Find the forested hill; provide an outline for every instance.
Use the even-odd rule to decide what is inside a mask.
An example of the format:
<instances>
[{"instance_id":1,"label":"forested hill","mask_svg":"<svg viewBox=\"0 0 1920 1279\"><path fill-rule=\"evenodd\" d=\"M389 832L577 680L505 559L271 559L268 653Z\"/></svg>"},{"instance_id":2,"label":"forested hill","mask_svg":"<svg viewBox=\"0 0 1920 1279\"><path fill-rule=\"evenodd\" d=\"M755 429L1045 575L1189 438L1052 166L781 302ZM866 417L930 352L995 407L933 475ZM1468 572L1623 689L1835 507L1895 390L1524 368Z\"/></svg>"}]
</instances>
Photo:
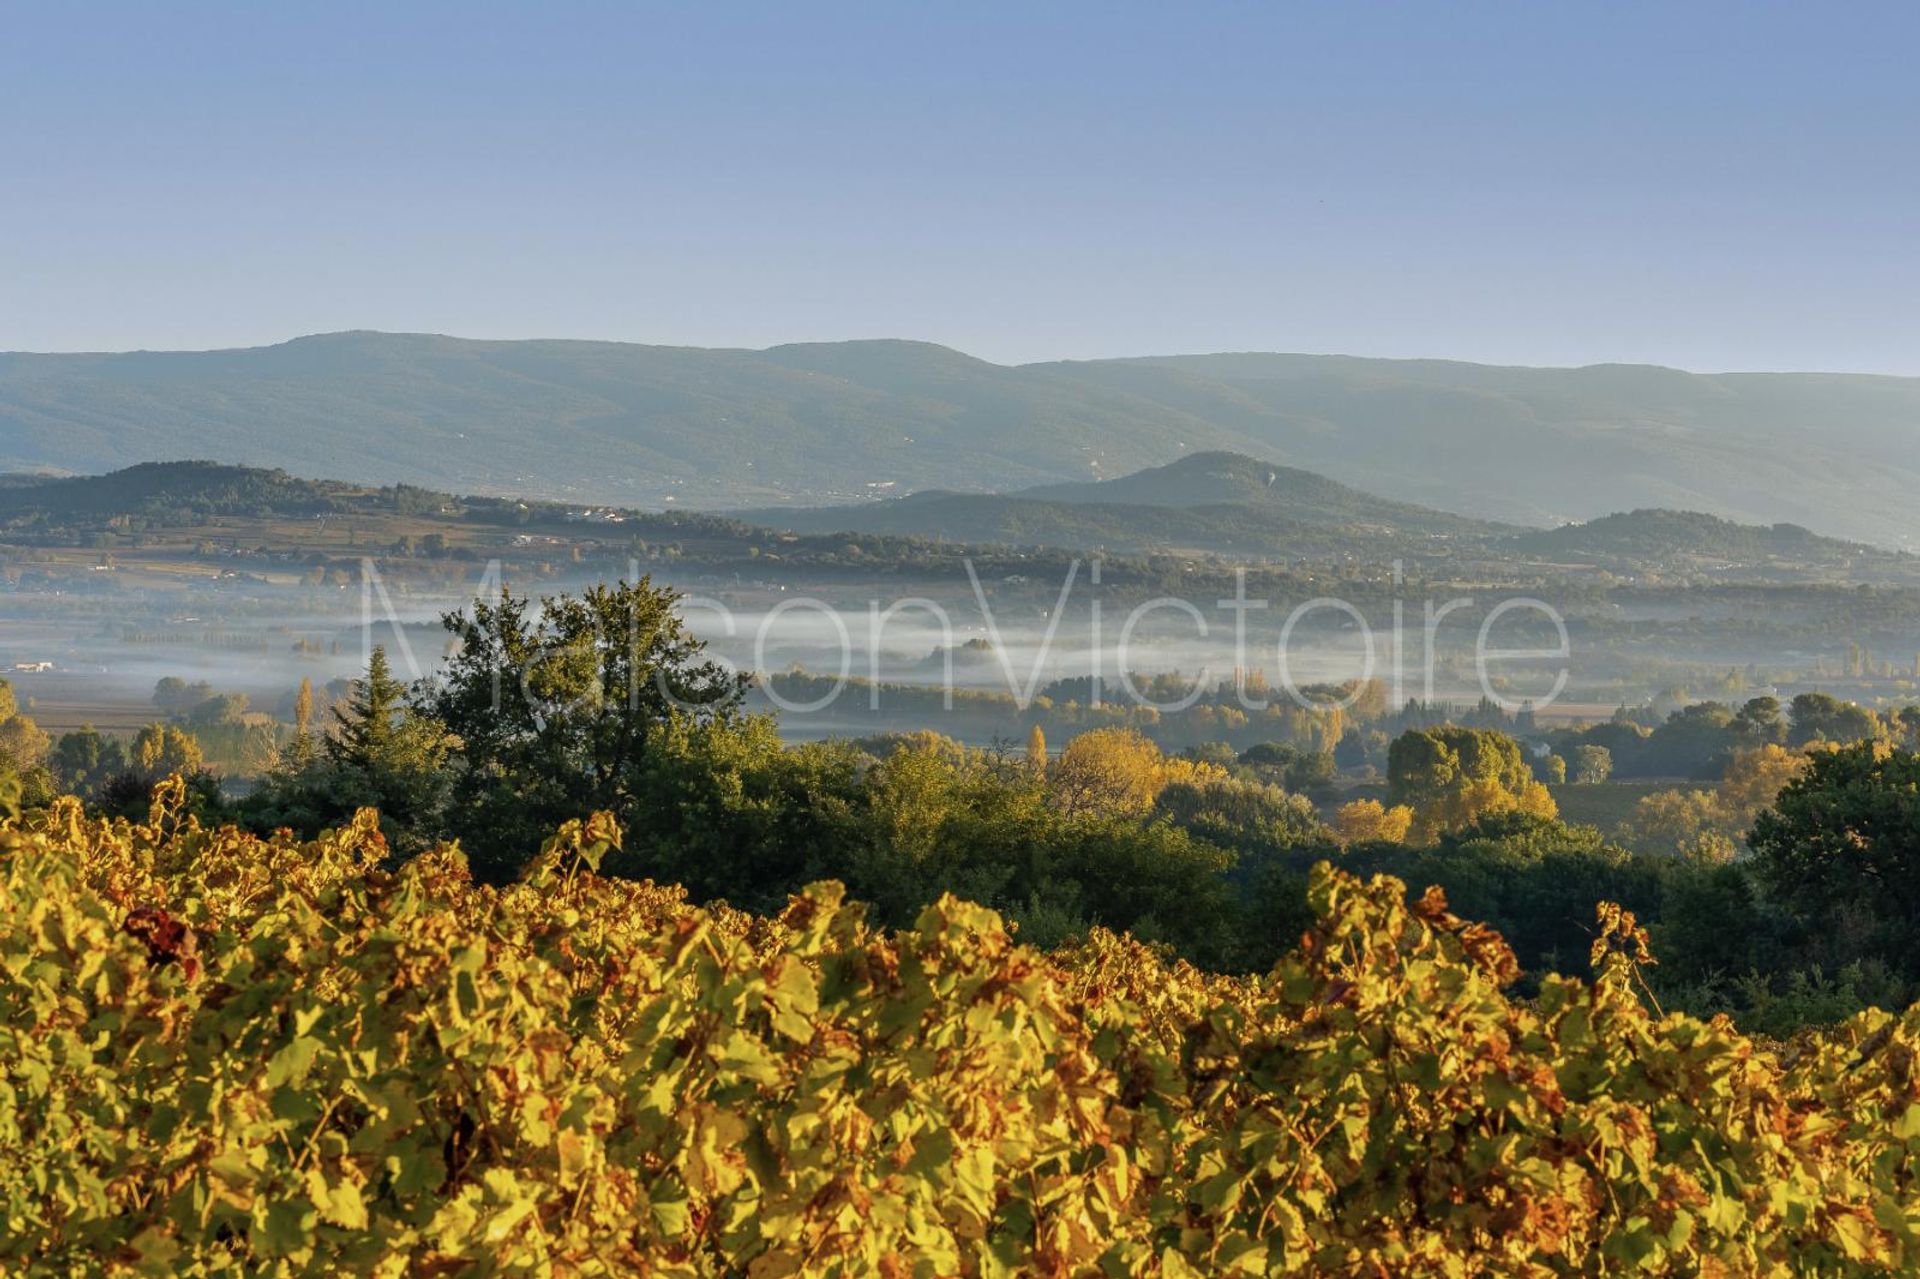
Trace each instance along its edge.
<instances>
[{"instance_id":1,"label":"forested hill","mask_svg":"<svg viewBox=\"0 0 1920 1279\"><path fill-rule=\"evenodd\" d=\"M142 463L106 475L63 477L0 475L0 521L36 514L61 519L141 516L166 521L188 517L225 516L267 517L316 514L342 509L351 499L367 496L369 488L335 481L299 479L283 471L226 465L208 461Z\"/></svg>"},{"instance_id":2,"label":"forested hill","mask_svg":"<svg viewBox=\"0 0 1920 1279\"><path fill-rule=\"evenodd\" d=\"M1055 503L1144 506L1190 509L1232 506L1255 508L1307 524L1391 527L1405 531L1485 534L1492 531L1486 522L1382 497L1305 470L1273 464L1232 452L1208 452L1189 455L1171 463L1110 480L1035 487L1016 493L1017 498Z\"/></svg>"},{"instance_id":3,"label":"forested hill","mask_svg":"<svg viewBox=\"0 0 1920 1279\"><path fill-rule=\"evenodd\" d=\"M1494 523L1380 498L1320 476L1233 453L1207 453L1105 482L1040 487L1004 495L927 492L891 500L813 509L743 511L742 519L805 533L842 531L979 543L1006 543L1134 552L1205 550L1252 558L1466 559L1517 566L1592 566L1623 574L1751 575L1809 580L1909 580L1920 570L1920 556L1814 534L1798 525L1747 526L1697 512L1640 509L1544 531Z\"/></svg>"},{"instance_id":4,"label":"forested hill","mask_svg":"<svg viewBox=\"0 0 1920 1279\"><path fill-rule=\"evenodd\" d=\"M1407 539L1498 537L1510 528L1378 497L1313 474L1230 452L1191 455L1168 465L1103 482L1040 487L1002 495L930 491L884 501L800 510L765 509L740 513L745 519L802 532L851 531L941 538L945 540L1131 549L1203 549L1257 556L1340 553L1392 554L1391 543Z\"/></svg>"},{"instance_id":5,"label":"forested hill","mask_svg":"<svg viewBox=\"0 0 1920 1279\"><path fill-rule=\"evenodd\" d=\"M1794 524L1743 525L1696 512L1648 509L1615 514L1584 523L1520 534L1513 539L1514 548L1530 554L1589 558L1620 557L1654 558L1681 555L1754 563L1775 559L1798 561L1840 561L1850 558L1883 556L1877 548L1823 536Z\"/></svg>"},{"instance_id":6,"label":"forested hill","mask_svg":"<svg viewBox=\"0 0 1920 1279\"><path fill-rule=\"evenodd\" d=\"M1181 455L1226 449L1405 502L1540 526L1643 507L1696 510L1759 525L1786 520L1872 543L1920 542L1919 469L1910 446L1920 425L1920 379L1818 374L1698 375L1640 365L1534 370L1458 363L1253 354L1000 366L931 344L899 341L806 344L755 351L568 341L480 342L433 336L350 332L231 352L0 356L0 469L99 472L157 458L212 456L305 474L525 497L710 508L829 503L934 488L998 492L1113 478Z\"/></svg>"},{"instance_id":7,"label":"forested hill","mask_svg":"<svg viewBox=\"0 0 1920 1279\"><path fill-rule=\"evenodd\" d=\"M908 553L920 538L971 546L1047 547L1069 554L1211 551L1250 562L1310 559L1452 561L1549 571L1585 565L1625 574L1748 576L1809 581L1910 581L1920 576L1920 556L1824 537L1794 525L1748 526L1693 512L1640 510L1549 530L1523 529L1384 499L1318 476L1240 455L1201 454L1111 481L992 495L929 491L891 500L817 508L772 508L721 516L673 506L663 511L587 512L577 504L452 495L412 485L370 486L205 461L145 463L97 477L0 474L0 537L47 545L86 545L111 530L199 526L210 520L277 521L332 514L402 517L423 534L440 525L545 523L638 537L699 537L764 546L797 534L819 542L847 533L874 542L867 554Z\"/></svg>"},{"instance_id":8,"label":"forested hill","mask_svg":"<svg viewBox=\"0 0 1920 1279\"><path fill-rule=\"evenodd\" d=\"M799 533L847 532L936 539L955 543L985 543L1124 551L1205 550L1265 559L1340 554L1391 555L1392 541L1405 531L1389 527L1342 526L1319 519L1295 519L1278 510L1240 504L1186 508L1039 501L1025 497L936 492L880 503L785 511L765 510L741 513L744 519Z\"/></svg>"}]
</instances>

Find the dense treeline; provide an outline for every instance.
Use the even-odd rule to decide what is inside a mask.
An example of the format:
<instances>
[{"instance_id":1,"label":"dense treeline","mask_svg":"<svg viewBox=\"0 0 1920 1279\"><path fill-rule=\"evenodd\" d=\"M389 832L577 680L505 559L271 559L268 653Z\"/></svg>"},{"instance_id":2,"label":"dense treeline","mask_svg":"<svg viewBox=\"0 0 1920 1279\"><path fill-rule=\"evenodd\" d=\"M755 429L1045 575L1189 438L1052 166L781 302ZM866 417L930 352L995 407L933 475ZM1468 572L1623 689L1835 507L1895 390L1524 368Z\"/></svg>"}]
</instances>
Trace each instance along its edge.
<instances>
[{"instance_id":1,"label":"dense treeline","mask_svg":"<svg viewBox=\"0 0 1920 1279\"><path fill-rule=\"evenodd\" d=\"M147 462L102 476L49 477L0 489L0 526L65 528L118 521L118 526L195 524L215 516L308 516L346 509L353 497L367 490L344 483L298 479L283 471L229 466L205 461Z\"/></svg>"},{"instance_id":2,"label":"dense treeline","mask_svg":"<svg viewBox=\"0 0 1920 1279\"><path fill-rule=\"evenodd\" d=\"M1583 746L1606 750L1612 776L1719 779L1738 753L1771 745L1802 747L1815 742L1844 744L1883 739L1911 749L1920 744L1920 705L1899 706L1884 713L1816 691L1795 695L1787 705L1769 694L1751 698L1737 706L1715 700L1689 702L1648 723L1648 714L1621 713L1610 722L1548 735L1547 740L1566 759Z\"/></svg>"},{"instance_id":3,"label":"dense treeline","mask_svg":"<svg viewBox=\"0 0 1920 1279\"><path fill-rule=\"evenodd\" d=\"M1336 758L1352 741L1209 746L1175 755L1124 722L1075 732L1056 756L1036 722L1024 750L974 750L929 733L783 747L770 720L744 709L745 682L706 658L664 593L644 581L533 605L507 594L445 619L458 650L439 678L411 689L392 677L382 653L354 686L296 698L296 729L259 787L235 801L201 769L192 725L231 719L234 705L206 688L162 685L159 708L172 714L127 749L95 733L33 744L24 715L0 706L0 748L17 738L52 761L12 787L16 805L44 804L62 786L107 811L137 816L160 777L185 773L199 817L310 836L375 808L388 844L404 857L456 839L482 880L509 883L545 832L594 812L610 812L628 833L607 872L684 885L695 899L771 912L809 881L838 879L887 927L908 926L926 904L949 892L998 908L1043 945L1113 927L1217 971L1265 971L1306 924L1309 868L1323 858L1444 890L1511 939L1532 989L1549 973L1580 970L1595 900L1616 900L1637 911L1661 941L1656 987L1676 1007L1734 1011L1748 1028L1776 1032L1836 1019L1866 1004L1903 1005L1920 977L1920 936L1880 880L1903 873L1899 837L1846 825L1851 804L1890 830L1920 811L1897 771L1914 758L1878 732L1853 746L1798 752L1796 738L1848 732L1858 710L1813 697L1769 710L1758 699L1725 716L1680 712L1651 732L1622 719L1559 742L1583 774L1598 770L1596 735L1619 731L1648 742L1684 727L1697 754L1745 741L1715 791L1651 797L1633 831L1666 839L1663 856L1635 853L1594 828L1565 825L1539 773L1553 756L1527 750L1500 728L1434 722L1414 706L1363 731L1386 776L1377 798L1336 791ZM1843 849L1873 837L1889 850L1882 864L1838 855L1816 885L1794 864L1811 842ZM1819 837L1780 833L1792 813Z\"/></svg>"}]
</instances>

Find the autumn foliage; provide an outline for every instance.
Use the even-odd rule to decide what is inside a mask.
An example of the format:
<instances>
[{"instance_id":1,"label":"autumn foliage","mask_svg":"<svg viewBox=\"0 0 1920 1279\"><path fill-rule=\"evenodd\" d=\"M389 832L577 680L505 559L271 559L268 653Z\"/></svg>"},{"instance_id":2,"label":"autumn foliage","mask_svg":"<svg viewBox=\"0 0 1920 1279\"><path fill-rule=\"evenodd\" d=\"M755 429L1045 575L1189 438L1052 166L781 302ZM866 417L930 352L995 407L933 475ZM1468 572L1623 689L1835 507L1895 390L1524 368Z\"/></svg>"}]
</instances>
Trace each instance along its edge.
<instances>
[{"instance_id":1,"label":"autumn foliage","mask_svg":"<svg viewBox=\"0 0 1920 1279\"><path fill-rule=\"evenodd\" d=\"M1312 879L1314 922L1296 950L1258 980L1208 976L1105 931L1052 954L1021 945L995 913L945 897L901 934L876 933L834 884L814 885L773 919L691 907L678 890L597 875L621 835L607 819L567 825L510 887L476 886L451 848L394 866L371 813L311 843L200 829L167 787L143 824L90 819L71 801L0 830L0 1270L127 1274L996 1275L1855 1275L1908 1272L1920 1263L1920 1016L1873 1013L1784 1047L1747 1040L1728 1023L1651 1012L1639 980L1646 940L1624 911L1600 910L1591 982L1547 977L1534 1001L1507 997L1516 964L1502 938L1384 876L1365 883L1322 865Z\"/></svg>"},{"instance_id":2,"label":"autumn foliage","mask_svg":"<svg viewBox=\"0 0 1920 1279\"><path fill-rule=\"evenodd\" d=\"M1171 784L1201 782L1225 776L1220 768L1164 754L1154 742L1135 729L1107 728L1084 733L1072 739L1048 774L1052 798L1063 811L1074 814L1091 813L1138 815L1147 812L1161 793Z\"/></svg>"},{"instance_id":3,"label":"autumn foliage","mask_svg":"<svg viewBox=\"0 0 1920 1279\"><path fill-rule=\"evenodd\" d=\"M1413 820L1413 811L1405 806L1386 807L1375 799L1358 799L1341 804L1335 811L1333 828L1342 845L1375 841L1400 842L1406 840Z\"/></svg>"}]
</instances>

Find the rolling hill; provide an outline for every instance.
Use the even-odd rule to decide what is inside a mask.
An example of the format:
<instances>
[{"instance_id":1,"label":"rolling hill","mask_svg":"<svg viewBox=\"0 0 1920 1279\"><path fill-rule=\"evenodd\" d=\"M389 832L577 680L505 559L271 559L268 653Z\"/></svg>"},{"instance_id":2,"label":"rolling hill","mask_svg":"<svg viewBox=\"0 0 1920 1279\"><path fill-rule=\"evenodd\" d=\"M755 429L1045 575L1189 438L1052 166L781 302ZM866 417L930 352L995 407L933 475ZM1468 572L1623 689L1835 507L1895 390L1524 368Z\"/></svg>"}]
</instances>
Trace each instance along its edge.
<instances>
[{"instance_id":1,"label":"rolling hill","mask_svg":"<svg viewBox=\"0 0 1920 1279\"><path fill-rule=\"evenodd\" d=\"M804 344L753 351L566 341L488 342L355 331L242 350L81 355L0 354L0 469L99 472L139 462L203 456L376 483L407 482L452 491L700 508L822 504L938 488L986 492L1068 485L1043 499L1106 503L1073 490L1190 452L1236 451L1409 503L1538 526L1639 508L1688 509L1765 526L1787 520L1867 542L1920 545L1920 467L1910 446L1920 432L1920 379L1810 373L1694 374L1642 365L1533 370L1440 361L1258 354L1193 356L999 366L933 344L899 341Z\"/></svg>"},{"instance_id":2,"label":"rolling hill","mask_svg":"<svg viewBox=\"0 0 1920 1279\"><path fill-rule=\"evenodd\" d=\"M218 516L272 517L317 514L343 509L348 499L364 495L368 490L339 482L298 479L282 471L230 466L202 460L139 464L106 475L61 477L0 476L0 523L25 516L41 516L64 521L129 516L176 518Z\"/></svg>"},{"instance_id":3,"label":"rolling hill","mask_svg":"<svg viewBox=\"0 0 1920 1279\"><path fill-rule=\"evenodd\" d=\"M1362 526L1435 533L1485 533L1490 531L1484 521L1378 496L1309 471L1267 463L1245 455L1222 451L1190 454L1171 463L1109 480L1039 486L1011 495L1020 498L1066 504L1149 506L1187 509L1238 506L1260 509L1294 521L1325 526Z\"/></svg>"},{"instance_id":4,"label":"rolling hill","mask_svg":"<svg viewBox=\"0 0 1920 1279\"><path fill-rule=\"evenodd\" d=\"M1545 530L1481 521L1372 495L1309 473L1230 453L1207 453L1107 481L986 495L932 490L895 499L813 508L776 508L717 515L679 509L617 512L623 535L680 539L690 535L789 545L794 533L811 542L838 544L838 535L944 541L958 547L1044 547L1068 554L1215 552L1252 561L1318 560L1439 562L1538 573L1599 569L1635 577L1647 574L1828 582L1911 582L1920 578L1920 556L1818 535L1798 525L1750 526L1692 512L1641 509ZM428 525L594 524L576 504L446 494L404 484L382 488L207 461L144 463L103 475L62 477L0 473L0 541L21 540L38 545L92 545L111 533L335 514L411 518ZM892 549L912 555L912 542Z\"/></svg>"},{"instance_id":5,"label":"rolling hill","mask_svg":"<svg viewBox=\"0 0 1920 1279\"><path fill-rule=\"evenodd\" d=\"M1265 556L1377 551L1395 540L1493 536L1505 530L1499 526L1375 496L1313 474L1232 453L1208 452L1107 481L1037 487L1006 494L978 494L933 490L881 501L816 508L748 510L740 518L798 532L842 531L928 537L960 542L1031 544L1119 550L1199 549Z\"/></svg>"},{"instance_id":6,"label":"rolling hill","mask_svg":"<svg viewBox=\"0 0 1920 1279\"><path fill-rule=\"evenodd\" d=\"M1209 452L1107 481L1041 486L1003 495L929 491L889 500L817 508L744 511L739 518L801 533L851 532L922 537L965 543L1004 543L1133 552L1201 550L1264 558L1460 558L1515 567L1604 568L1611 572L1722 575L1729 572L1813 580L1910 580L1920 569L1920 556L1818 535L1796 524L1746 525L1695 512L1643 508L1543 530L1479 520L1378 497L1314 474L1231 453Z\"/></svg>"},{"instance_id":7,"label":"rolling hill","mask_svg":"<svg viewBox=\"0 0 1920 1279\"><path fill-rule=\"evenodd\" d=\"M1796 524L1746 525L1695 512L1645 509L1609 515L1593 521L1515 535L1508 544L1517 552L1554 559L1652 561L1681 557L1753 565L1771 563L1841 563L1862 558L1886 558L1888 553L1872 546L1822 536Z\"/></svg>"}]
</instances>

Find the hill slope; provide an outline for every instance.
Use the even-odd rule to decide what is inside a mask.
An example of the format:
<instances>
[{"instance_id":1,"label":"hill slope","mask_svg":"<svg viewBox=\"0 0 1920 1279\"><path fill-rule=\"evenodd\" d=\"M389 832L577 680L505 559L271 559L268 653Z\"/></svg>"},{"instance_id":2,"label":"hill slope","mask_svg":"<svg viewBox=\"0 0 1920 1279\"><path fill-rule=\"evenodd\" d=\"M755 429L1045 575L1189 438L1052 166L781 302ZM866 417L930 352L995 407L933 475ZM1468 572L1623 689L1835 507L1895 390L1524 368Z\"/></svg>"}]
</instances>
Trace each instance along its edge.
<instances>
[{"instance_id":1,"label":"hill slope","mask_svg":"<svg viewBox=\"0 0 1920 1279\"><path fill-rule=\"evenodd\" d=\"M1907 496L1920 476L1911 445L1920 438L1920 379L1812 373L1694 374L1660 367L1606 365L1564 369L1513 368L1444 361L1250 354L1101 361L1067 366L1085 383L1135 395L1261 440L1260 453L1403 499L1524 523L1545 523L1647 507L1703 511L1750 523L1797 522L1868 542L1910 543L1920 538L1920 513Z\"/></svg>"},{"instance_id":2,"label":"hill slope","mask_svg":"<svg viewBox=\"0 0 1920 1279\"><path fill-rule=\"evenodd\" d=\"M1503 531L1500 526L1377 497L1307 472L1273 466L1243 455L1211 451L1109 481L1037 487L1008 494L960 493L932 490L890 500L816 508L744 511L741 518L801 532L855 532L928 537L960 542L1032 544L1122 550L1193 548L1269 556L1377 551L1383 540L1448 536L1486 537Z\"/></svg>"},{"instance_id":3,"label":"hill slope","mask_svg":"<svg viewBox=\"0 0 1920 1279\"><path fill-rule=\"evenodd\" d=\"M1065 552L1218 552L1254 560L1439 561L1545 574L1590 567L1632 576L1648 573L1813 582L1911 582L1920 576L1920 556L1817 535L1797 525L1748 526L1693 512L1642 509L1545 531L1492 523L1382 499L1314 475L1231 454L1213 452L1102 483L1044 487L1005 495L927 491L896 499L814 508L774 508L722 516L686 510L620 512L621 533L631 536L764 544L778 532L800 533L832 554L845 552L843 533L867 536L861 554L917 556L924 547L875 545L872 537L934 539L977 550L991 544L1052 547ZM278 522L334 513L413 521L415 533L490 525L587 524L578 505L484 496L459 497L405 484L380 488L203 461L144 463L102 476L0 475L0 539L46 546L112 546L112 537L223 522L231 530L250 520ZM782 557L796 545L781 535Z\"/></svg>"},{"instance_id":4,"label":"hill slope","mask_svg":"<svg viewBox=\"0 0 1920 1279\"><path fill-rule=\"evenodd\" d=\"M1818 535L1801 526L1786 523L1769 526L1745 525L1694 512L1650 509L1613 514L1589 522L1518 534L1508 544L1514 549L1531 555L1601 559L1610 558L1652 560L1680 556L1753 564L1775 561L1836 563L1857 557L1885 557L1877 548Z\"/></svg>"},{"instance_id":5,"label":"hill slope","mask_svg":"<svg viewBox=\"0 0 1920 1279\"><path fill-rule=\"evenodd\" d=\"M1644 366L1538 369L1321 356L1230 355L998 366L926 343L890 341L797 345L754 351L559 341L493 342L362 332L305 338L271 347L219 352L0 356L0 469L107 470L142 461L198 455L380 483L403 481L456 491L708 507L830 502L935 487L983 491L1105 479L1190 451L1225 450L1267 458L1398 500L1539 525L1640 507L1684 508L1767 525L1786 519L1866 541L1920 543L1920 468L1909 446L1920 433L1920 379L1818 374L1697 375Z\"/></svg>"},{"instance_id":6,"label":"hill slope","mask_svg":"<svg viewBox=\"0 0 1920 1279\"><path fill-rule=\"evenodd\" d=\"M1168 507L1185 509L1239 506L1259 509L1290 519L1321 525L1376 525L1431 532L1487 532L1483 522L1418 505L1386 499L1305 470L1269 464L1243 454L1217 451L1191 454L1172 463L1109 480L1033 487L1013 496L1057 503Z\"/></svg>"},{"instance_id":7,"label":"hill slope","mask_svg":"<svg viewBox=\"0 0 1920 1279\"><path fill-rule=\"evenodd\" d=\"M123 516L244 516L261 517L316 514L341 509L344 500L367 491L339 482L297 479L281 471L238 467L202 461L142 463L107 475L47 478L0 476L0 522L33 514L58 520Z\"/></svg>"}]
</instances>

